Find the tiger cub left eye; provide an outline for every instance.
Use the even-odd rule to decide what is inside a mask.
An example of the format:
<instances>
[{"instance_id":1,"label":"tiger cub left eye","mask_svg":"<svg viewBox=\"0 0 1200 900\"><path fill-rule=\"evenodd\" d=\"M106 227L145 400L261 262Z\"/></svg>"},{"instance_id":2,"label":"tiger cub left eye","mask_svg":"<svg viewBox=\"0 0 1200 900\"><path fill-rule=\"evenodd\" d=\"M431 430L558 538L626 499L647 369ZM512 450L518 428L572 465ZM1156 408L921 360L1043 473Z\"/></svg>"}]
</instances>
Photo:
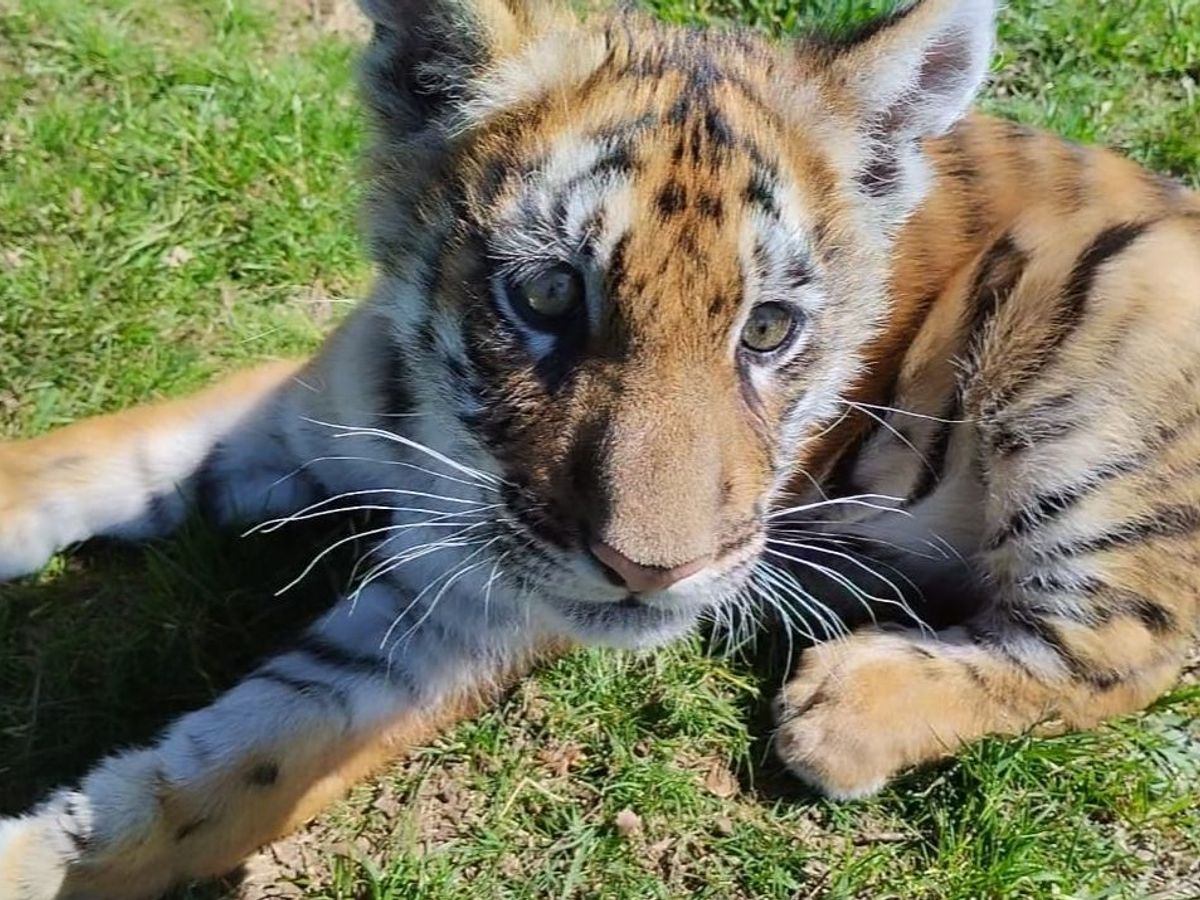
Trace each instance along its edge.
<instances>
[{"instance_id":1,"label":"tiger cub left eye","mask_svg":"<svg viewBox=\"0 0 1200 900\"><path fill-rule=\"evenodd\" d=\"M552 324L549 320L560 320L578 310L584 302L585 288L581 276L574 268L564 265L555 267L516 286L516 301L528 318Z\"/></svg>"},{"instance_id":2,"label":"tiger cub left eye","mask_svg":"<svg viewBox=\"0 0 1200 900\"><path fill-rule=\"evenodd\" d=\"M751 312L741 334L741 343L744 348L755 353L768 353L779 349L793 336L797 326L798 312L787 305L777 302L768 302L756 306Z\"/></svg>"}]
</instances>

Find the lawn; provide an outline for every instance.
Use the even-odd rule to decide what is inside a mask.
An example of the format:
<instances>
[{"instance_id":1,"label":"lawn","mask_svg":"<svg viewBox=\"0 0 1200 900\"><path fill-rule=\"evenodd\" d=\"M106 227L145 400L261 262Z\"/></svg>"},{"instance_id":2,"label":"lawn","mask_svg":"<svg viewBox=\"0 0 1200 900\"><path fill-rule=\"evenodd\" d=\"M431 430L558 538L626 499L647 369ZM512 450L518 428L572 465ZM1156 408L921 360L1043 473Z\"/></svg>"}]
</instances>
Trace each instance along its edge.
<instances>
[{"instance_id":1,"label":"lawn","mask_svg":"<svg viewBox=\"0 0 1200 900\"><path fill-rule=\"evenodd\" d=\"M566 897L1198 897L1200 893L1200 689L1194 677L1148 711L1088 735L983 743L936 769L909 776L874 800L841 805L818 800L784 779L768 753L767 692L748 660L716 658L698 641L650 656L583 651L547 669L480 719L462 725L362 787L305 833L255 857L240 884L193 887L191 895L417 898ZM336 0L0 0L0 438L33 434L82 416L185 391L242 361L309 350L370 279L356 235L356 154L363 130L351 83L357 21ZM299 590L273 598L303 559L305 541L225 538L192 526L180 538L143 548L87 547L56 559L40 576L0 588L0 812L15 812L110 748L144 739L173 714L206 702L297 626L341 583L336 565L319 571ZM1195 185L1200 182L1200 0L1012 0L1002 17L1002 46L985 107L1086 141L1106 143ZM820 17L850 18L877 4L853 0L657 0L656 9L675 21L735 17L784 33Z\"/></svg>"}]
</instances>

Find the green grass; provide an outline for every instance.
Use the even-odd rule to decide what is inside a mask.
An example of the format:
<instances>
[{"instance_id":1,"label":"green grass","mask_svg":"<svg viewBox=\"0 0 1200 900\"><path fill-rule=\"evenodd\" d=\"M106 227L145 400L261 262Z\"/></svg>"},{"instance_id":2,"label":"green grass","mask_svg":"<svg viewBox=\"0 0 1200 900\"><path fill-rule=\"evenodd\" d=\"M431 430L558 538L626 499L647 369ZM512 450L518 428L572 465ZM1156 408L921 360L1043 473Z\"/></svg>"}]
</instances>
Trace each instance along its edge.
<instances>
[{"instance_id":1,"label":"green grass","mask_svg":"<svg viewBox=\"0 0 1200 900\"><path fill-rule=\"evenodd\" d=\"M1144 715L1121 720L1091 735L983 743L937 769L908 777L874 801L840 805L815 800L782 776L768 754L764 688L748 664L709 657L697 642L648 657L599 652L576 653L518 690L497 709L458 728L357 791L309 832L259 860L260 878L284 879L310 897L431 898L530 897L1136 897L1200 895L1200 687L1182 686ZM363 127L351 92L352 49L347 39L300 20L310 4L280 0L0 0L0 435L33 434L75 418L187 390L239 361L309 349L368 278L356 234L355 161ZM38 578L0 588L0 809L12 812L116 746L144 739L173 714L207 701L304 620L337 584L336 566L320 573L298 594L270 599L306 546L292 537L285 547L193 531L146 549L96 547L59 558ZM1013 0L1002 20L1002 51L985 107L1087 141L1104 142L1194 184L1200 183L1200 3ZM660 13L677 21L738 17L778 32L825 14L849 20L878 2L659 2ZM626 809L640 817L641 829L624 834L616 823Z\"/></svg>"}]
</instances>

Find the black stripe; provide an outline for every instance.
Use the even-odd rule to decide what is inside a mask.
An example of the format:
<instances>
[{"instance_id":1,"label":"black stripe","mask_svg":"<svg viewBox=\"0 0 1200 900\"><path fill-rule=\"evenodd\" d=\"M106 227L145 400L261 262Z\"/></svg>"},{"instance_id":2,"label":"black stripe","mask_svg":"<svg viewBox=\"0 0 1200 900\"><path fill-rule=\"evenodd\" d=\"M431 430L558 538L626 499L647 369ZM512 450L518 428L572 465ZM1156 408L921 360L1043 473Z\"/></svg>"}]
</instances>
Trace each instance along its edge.
<instances>
[{"instance_id":1,"label":"black stripe","mask_svg":"<svg viewBox=\"0 0 1200 900\"><path fill-rule=\"evenodd\" d=\"M90 835L86 833L80 825L77 815L76 801L70 798L65 804L65 812L68 823L60 826L71 841L77 853L83 855L88 850L90 843Z\"/></svg>"},{"instance_id":2,"label":"black stripe","mask_svg":"<svg viewBox=\"0 0 1200 900\"><path fill-rule=\"evenodd\" d=\"M1080 327L1085 317L1096 279L1102 267L1128 248L1154 223L1138 222L1112 226L1099 233L1077 258L1067 279L1047 331L1042 338L1036 350L1036 364L1023 367L1015 379L1004 386L994 405L999 408L1007 404L1054 362L1058 352Z\"/></svg>"},{"instance_id":3,"label":"black stripe","mask_svg":"<svg viewBox=\"0 0 1200 900\"><path fill-rule=\"evenodd\" d=\"M879 141L877 145L877 154L872 156L857 175L855 180L868 196L876 199L885 197L895 192L900 186L900 164L898 148L889 142Z\"/></svg>"},{"instance_id":4,"label":"black stripe","mask_svg":"<svg viewBox=\"0 0 1200 900\"><path fill-rule=\"evenodd\" d=\"M645 133L653 131L660 124L660 116L654 112L646 112L635 117L616 122L612 122L591 132L591 137L595 140L606 144L623 146L627 150L632 149L634 142Z\"/></svg>"},{"instance_id":5,"label":"black stripe","mask_svg":"<svg viewBox=\"0 0 1200 900\"><path fill-rule=\"evenodd\" d=\"M1087 483L1037 495L1032 502L1019 510L1009 520L994 536L989 545L989 549L996 549L1013 538L1019 537L1039 527L1056 518L1076 503L1085 494L1095 489L1096 485Z\"/></svg>"},{"instance_id":6,"label":"black stripe","mask_svg":"<svg viewBox=\"0 0 1200 900\"><path fill-rule=\"evenodd\" d=\"M1053 350L1060 346L1078 326L1083 316L1099 270L1106 263L1126 249L1146 231L1152 223L1141 222L1120 224L1106 229L1097 236L1077 259L1062 294L1062 302L1056 314L1056 320L1060 327L1049 349Z\"/></svg>"},{"instance_id":7,"label":"black stripe","mask_svg":"<svg viewBox=\"0 0 1200 900\"><path fill-rule=\"evenodd\" d=\"M906 646L907 652L918 660L924 662L938 658L934 653L923 647L917 644L910 644Z\"/></svg>"},{"instance_id":8,"label":"black stripe","mask_svg":"<svg viewBox=\"0 0 1200 900\"><path fill-rule=\"evenodd\" d=\"M1074 678L1101 690L1111 689L1122 680L1122 675L1113 669L1097 670L1079 657L1068 647L1063 637L1054 626L1032 614L1018 615L1014 616L1014 623L1025 630L1058 656Z\"/></svg>"},{"instance_id":9,"label":"black stripe","mask_svg":"<svg viewBox=\"0 0 1200 900\"><path fill-rule=\"evenodd\" d=\"M785 714L777 724L781 725L795 720L817 707L829 702L829 697L823 682L803 703L796 707L785 708Z\"/></svg>"},{"instance_id":10,"label":"black stripe","mask_svg":"<svg viewBox=\"0 0 1200 900\"><path fill-rule=\"evenodd\" d=\"M349 694L342 689L320 681L293 677L280 672L272 667L268 666L251 674L247 680L261 680L278 684L307 697L328 697L344 709L348 709L350 704Z\"/></svg>"},{"instance_id":11,"label":"black stripe","mask_svg":"<svg viewBox=\"0 0 1200 900\"><path fill-rule=\"evenodd\" d=\"M956 422L962 416L961 394L957 390L944 410L941 418L947 420L939 423L928 450L923 456L924 463L918 482L906 500L905 506L911 506L920 502L930 494L943 477Z\"/></svg>"},{"instance_id":12,"label":"black stripe","mask_svg":"<svg viewBox=\"0 0 1200 900\"><path fill-rule=\"evenodd\" d=\"M980 691L989 696L991 695L991 686L989 681L980 668L974 663L968 660L962 660L961 664L968 676Z\"/></svg>"},{"instance_id":13,"label":"black stripe","mask_svg":"<svg viewBox=\"0 0 1200 900\"><path fill-rule=\"evenodd\" d=\"M280 765L272 760L256 765L247 776L246 780L248 784L258 787L271 787L277 782L280 774Z\"/></svg>"},{"instance_id":14,"label":"black stripe","mask_svg":"<svg viewBox=\"0 0 1200 900\"><path fill-rule=\"evenodd\" d=\"M711 220L719 227L724 221L724 209L723 202L720 196L712 193L702 192L697 198L697 211L703 217Z\"/></svg>"},{"instance_id":15,"label":"black stripe","mask_svg":"<svg viewBox=\"0 0 1200 900\"><path fill-rule=\"evenodd\" d=\"M597 159L585 172L585 178L590 180L610 174L627 175L632 173L641 167L634 155L634 147L629 141L620 141L614 143L607 153ZM571 179L573 184L577 183L575 179Z\"/></svg>"},{"instance_id":16,"label":"black stripe","mask_svg":"<svg viewBox=\"0 0 1200 900\"><path fill-rule=\"evenodd\" d=\"M192 748L192 754L197 762L203 767L210 762L213 756L213 751L205 742L202 738L191 732L186 735L188 742Z\"/></svg>"},{"instance_id":17,"label":"black stripe","mask_svg":"<svg viewBox=\"0 0 1200 900\"><path fill-rule=\"evenodd\" d=\"M1012 234L1006 234L993 243L983 255L977 267L965 300L962 345L962 354L973 366L977 366L985 332L1011 296L1024 273L1028 260L1027 254L1019 248ZM907 505L912 505L926 498L942 479L957 421L962 417L965 379L956 388L941 417L946 420L940 424L925 458L926 465L917 484L907 499Z\"/></svg>"},{"instance_id":18,"label":"black stripe","mask_svg":"<svg viewBox=\"0 0 1200 900\"><path fill-rule=\"evenodd\" d=\"M777 218L781 215L774 189L775 180L772 175L755 166L743 191L743 200L773 218Z\"/></svg>"},{"instance_id":19,"label":"black stripe","mask_svg":"<svg viewBox=\"0 0 1200 900\"><path fill-rule=\"evenodd\" d=\"M1130 617L1138 619L1147 629L1156 634L1167 634L1176 628L1176 620L1172 613L1152 598L1140 593L1111 585L1098 578L1089 577L1076 581L1066 581L1052 574L1039 572L1021 580L1021 586L1046 594L1084 596L1087 600L1082 616L1071 616L1067 609L1059 607L1043 607L1042 612L1086 623L1101 624L1110 621L1115 617Z\"/></svg>"},{"instance_id":20,"label":"black stripe","mask_svg":"<svg viewBox=\"0 0 1200 900\"><path fill-rule=\"evenodd\" d=\"M1051 551L1057 555L1067 557L1114 550L1155 539L1185 537L1200 531L1200 508L1192 505L1173 505L1159 508L1146 515L1120 523L1115 527L1095 537L1058 546Z\"/></svg>"},{"instance_id":21,"label":"black stripe","mask_svg":"<svg viewBox=\"0 0 1200 900\"><path fill-rule=\"evenodd\" d=\"M991 445L994 452L1001 457L1010 456L1020 451L1030 449L1038 444L1059 439L1070 435L1075 429L1074 423L1063 421L1025 423L1019 429L1007 424L999 424L994 428L991 438Z\"/></svg>"},{"instance_id":22,"label":"black stripe","mask_svg":"<svg viewBox=\"0 0 1200 900\"><path fill-rule=\"evenodd\" d=\"M962 226L966 235L977 239L982 237L988 212L979 202L979 164L976 156L967 140L967 128L959 127L948 134L947 141L950 147L950 161L946 169L948 177L960 181L958 194L962 198L959 208Z\"/></svg>"},{"instance_id":23,"label":"black stripe","mask_svg":"<svg viewBox=\"0 0 1200 900\"><path fill-rule=\"evenodd\" d=\"M625 232L616 242L610 254L605 275L608 289L612 291L623 283L627 275L627 256L630 238L629 234Z\"/></svg>"},{"instance_id":24,"label":"black stripe","mask_svg":"<svg viewBox=\"0 0 1200 900\"><path fill-rule=\"evenodd\" d=\"M989 544L989 549L995 549L1012 539L1028 533L1056 519L1077 504L1085 497L1092 494L1113 479L1136 470L1145 463L1145 454L1138 454L1123 460L1118 460L1100 467L1086 474L1081 480L1061 488L1036 495L1032 501L1012 515L1004 526L996 532Z\"/></svg>"},{"instance_id":25,"label":"black stripe","mask_svg":"<svg viewBox=\"0 0 1200 900\"><path fill-rule=\"evenodd\" d=\"M656 198L656 205L661 217L669 218L685 210L689 204L686 191L682 184L674 179L670 179L659 191Z\"/></svg>"},{"instance_id":26,"label":"black stripe","mask_svg":"<svg viewBox=\"0 0 1200 900\"><path fill-rule=\"evenodd\" d=\"M1036 681L1039 677L1023 658L1007 646L1001 637L993 630L979 621L965 623L964 628L972 644L990 653L997 654L1003 657L1015 668L1025 676Z\"/></svg>"},{"instance_id":27,"label":"black stripe","mask_svg":"<svg viewBox=\"0 0 1200 900\"><path fill-rule=\"evenodd\" d=\"M1106 587L1103 592L1107 600L1109 610L1114 614L1136 618L1148 630L1157 635L1169 634L1178 628L1176 617L1166 608L1151 598L1137 592L1116 588Z\"/></svg>"},{"instance_id":28,"label":"black stripe","mask_svg":"<svg viewBox=\"0 0 1200 900\"><path fill-rule=\"evenodd\" d=\"M188 823L178 828L175 833L174 838L176 842L181 842L191 836L209 821L207 817L203 817L194 821Z\"/></svg>"},{"instance_id":29,"label":"black stripe","mask_svg":"<svg viewBox=\"0 0 1200 900\"><path fill-rule=\"evenodd\" d=\"M587 169L572 176L557 191L552 207L551 217L560 231L565 230L568 201L579 191L580 187L609 174L627 175L640 171L642 166L639 160L635 157L633 145L623 142L612 147ZM533 210L526 210L530 215L534 215Z\"/></svg>"},{"instance_id":30,"label":"black stripe","mask_svg":"<svg viewBox=\"0 0 1200 900\"><path fill-rule=\"evenodd\" d=\"M705 110L703 121L703 132L711 147L725 150L732 149L740 143L735 132L726 117L710 103Z\"/></svg>"},{"instance_id":31,"label":"black stripe","mask_svg":"<svg viewBox=\"0 0 1200 900\"><path fill-rule=\"evenodd\" d=\"M1065 417L1073 412L1072 407L1076 399L1074 393L1068 391L1051 395L1029 405L1017 412L1002 414L994 420L989 437L992 448L998 455L1005 456L1030 448L1039 443L1056 440L1070 434L1075 428L1076 423Z\"/></svg>"},{"instance_id":32,"label":"black stripe","mask_svg":"<svg viewBox=\"0 0 1200 900\"><path fill-rule=\"evenodd\" d=\"M298 652L310 657L320 663L333 668L346 670L365 675L378 676L386 675L388 666L385 660L378 656L358 654L343 648L313 632L306 632L300 636L294 649Z\"/></svg>"},{"instance_id":33,"label":"black stripe","mask_svg":"<svg viewBox=\"0 0 1200 900\"><path fill-rule=\"evenodd\" d=\"M327 665L385 679L390 684L397 686L414 695L421 694L421 688L411 673L403 667L402 661L373 655L357 654L340 647L312 632L306 632L298 642L297 651Z\"/></svg>"},{"instance_id":34,"label":"black stripe","mask_svg":"<svg viewBox=\"0 0 1200 900\"><path fill-rule=\"evenodd\" d=\"M1019 248L1011 234L1006 234L991 245L979 263L966 299L967 318L963 343L964 351L968 358L978 355L984 332L1011 296L1024 272L1028 261L1028 255Z\"/></svg>"}]
</instances>

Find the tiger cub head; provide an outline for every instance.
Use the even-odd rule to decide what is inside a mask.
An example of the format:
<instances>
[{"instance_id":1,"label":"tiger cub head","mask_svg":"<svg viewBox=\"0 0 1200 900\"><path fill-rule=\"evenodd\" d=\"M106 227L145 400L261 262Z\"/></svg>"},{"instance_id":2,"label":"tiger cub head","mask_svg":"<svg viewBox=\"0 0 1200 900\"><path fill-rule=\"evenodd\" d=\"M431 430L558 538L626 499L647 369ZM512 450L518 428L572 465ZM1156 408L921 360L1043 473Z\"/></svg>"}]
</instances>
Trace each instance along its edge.
<instances>
[{"instance_id":1,"label":"tiger cub head","mask_svg":"<svg viewBox=\"0 0 1200 900\"><path fill-rule=\"evenodd\" d=\"M985 73L992 44L992 0L923 0L838 41L809 38L778 44L753 32L672 27L630 9L579 19L544 0L361 0L375 30L363 64L364 92L377 128L369 166L368 235L381 275L375 297L404 349L423 441L502 478L505 488L492 552L550 615L582 638L628 644L660 642L691 626L701 612L741 592L761 558L769 513L838 415L888 314L889 250L897 232L929 187L920 141L945 131L962 115Z\"/></svg>"}]
</instances>

